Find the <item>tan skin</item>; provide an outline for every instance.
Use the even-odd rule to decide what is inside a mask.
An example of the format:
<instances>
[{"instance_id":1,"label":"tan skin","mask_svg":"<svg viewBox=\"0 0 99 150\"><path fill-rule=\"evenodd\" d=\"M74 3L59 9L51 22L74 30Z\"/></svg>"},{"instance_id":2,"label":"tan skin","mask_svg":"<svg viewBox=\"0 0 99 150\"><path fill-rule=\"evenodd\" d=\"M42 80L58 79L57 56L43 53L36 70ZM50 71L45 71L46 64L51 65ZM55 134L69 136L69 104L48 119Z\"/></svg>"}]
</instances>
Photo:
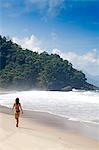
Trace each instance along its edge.
<instances>
[{"instance_id":1,"label":"tan skin","mask_svg":"<svg viewBox=\"0 0 99 150\"><path fill-rule=\"evenodd\" d=\"M23 111L22 108L21 103L16 104L16 100L15 103L14 102L12 110L14 110L14 113L16 121L16 127L18 127L19 123L20 109L23 115Z\"/></svg>"}]
</instances>

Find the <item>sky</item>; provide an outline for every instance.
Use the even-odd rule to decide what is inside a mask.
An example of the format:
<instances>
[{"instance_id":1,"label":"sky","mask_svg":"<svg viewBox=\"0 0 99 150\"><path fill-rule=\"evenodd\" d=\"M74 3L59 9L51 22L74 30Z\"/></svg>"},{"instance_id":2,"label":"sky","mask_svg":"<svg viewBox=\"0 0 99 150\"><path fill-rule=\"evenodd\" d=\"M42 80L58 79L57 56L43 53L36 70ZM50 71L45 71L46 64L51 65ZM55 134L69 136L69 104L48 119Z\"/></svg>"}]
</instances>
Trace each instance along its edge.
<instances>
[{"instance_id":1,"label":"sky","mask_svg":"<svg viewBox=\"0 0 99 150\"><path fill-rule=\"evenodd\" d=\"M83 71L85 73L96 76L99 76L99 0L17 0L19 1L13 0L0 0L0 34L3 36L7 36L11 38L15 42L21 45L24 49L27 48L33 51L37 51L39 53L46 51L49 53L55 53L59 54L62 58L70 61L74 65L72 66L76 68Z\"/></svg>"}]
</instances>

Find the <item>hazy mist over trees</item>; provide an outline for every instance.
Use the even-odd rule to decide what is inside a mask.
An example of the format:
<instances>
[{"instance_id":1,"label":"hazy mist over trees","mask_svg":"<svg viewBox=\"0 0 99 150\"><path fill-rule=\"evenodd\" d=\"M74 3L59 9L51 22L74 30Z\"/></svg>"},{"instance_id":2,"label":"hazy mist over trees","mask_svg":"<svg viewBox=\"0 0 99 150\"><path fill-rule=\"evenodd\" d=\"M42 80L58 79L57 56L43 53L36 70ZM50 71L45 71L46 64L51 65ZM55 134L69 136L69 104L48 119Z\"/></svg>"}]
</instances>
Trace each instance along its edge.
<instances>
[{"instance_id":1,"label":"hazy mist over trees","mask_svg":"<svg viewBox=\"0 0 99 150\"><path fill-rule=\"evenodd\" d=\"M10 40L5 37L0 36L0 87L2 88L6 88L25 89L32 89L51 90L61 90L67 87L69 87L79 89L91 89L94 87L93 86L87 83L86 80L85 74L81 71L79 71L73 68L71 63L67 60L63 60L59 55L55 54L49 54L46 52L39 54L37 52L33 52L29 50L28 49L24 50L18 44L14 43Z\"/></svg>"}]
</instances>

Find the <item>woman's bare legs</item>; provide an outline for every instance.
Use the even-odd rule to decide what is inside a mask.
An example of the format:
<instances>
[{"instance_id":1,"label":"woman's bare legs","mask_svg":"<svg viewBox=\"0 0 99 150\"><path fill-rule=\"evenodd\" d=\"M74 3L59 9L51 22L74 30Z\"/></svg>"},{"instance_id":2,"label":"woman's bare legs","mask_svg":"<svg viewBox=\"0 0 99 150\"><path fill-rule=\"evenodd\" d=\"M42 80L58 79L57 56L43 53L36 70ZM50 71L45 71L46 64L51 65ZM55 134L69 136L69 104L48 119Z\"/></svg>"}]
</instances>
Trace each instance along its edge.
<instances>
[{"instance_id":1,"label":"woman's bare legs","mask_svg":"<svg viewBox=\"0 0 99 150\"><path fill-rule=\"evenodd\" d=\"M19 118L16 118L16 127L18 127L19 123Z\"/></svg>"},{"instance_id":2,"label":"woman's bare legs","mask_svg":"<svg viewBox=\"0 0 99 150\"><path fill-rule=\"evenodd\" d=\"M15 113L16 125L17 128L19 124L19 117L20 113Z\"/></svg>"}]
</instances>

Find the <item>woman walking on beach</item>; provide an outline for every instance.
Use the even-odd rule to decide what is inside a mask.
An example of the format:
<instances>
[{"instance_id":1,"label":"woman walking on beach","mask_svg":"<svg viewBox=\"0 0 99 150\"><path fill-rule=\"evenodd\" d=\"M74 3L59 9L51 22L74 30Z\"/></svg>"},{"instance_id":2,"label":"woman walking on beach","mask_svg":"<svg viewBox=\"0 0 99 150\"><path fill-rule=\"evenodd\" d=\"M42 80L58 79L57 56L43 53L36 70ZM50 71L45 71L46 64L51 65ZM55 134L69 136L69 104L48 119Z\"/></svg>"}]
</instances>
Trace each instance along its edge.
<instances>
[{"instance_id":1,"label":"woman walking on beach","mask_svg":"<svg viewBox=\"0 0 99 150\"><path fill-rule=\"evenodd\" d=\"M19 104L19 98L16 98L15 101L14 105L13 103L13 108L12 108L14 111L14 113L16 121L16 127L18 127L19 123L20 109L22 112L23 113L22 107L20 102Z\"/></svg>"}]
</instances>

